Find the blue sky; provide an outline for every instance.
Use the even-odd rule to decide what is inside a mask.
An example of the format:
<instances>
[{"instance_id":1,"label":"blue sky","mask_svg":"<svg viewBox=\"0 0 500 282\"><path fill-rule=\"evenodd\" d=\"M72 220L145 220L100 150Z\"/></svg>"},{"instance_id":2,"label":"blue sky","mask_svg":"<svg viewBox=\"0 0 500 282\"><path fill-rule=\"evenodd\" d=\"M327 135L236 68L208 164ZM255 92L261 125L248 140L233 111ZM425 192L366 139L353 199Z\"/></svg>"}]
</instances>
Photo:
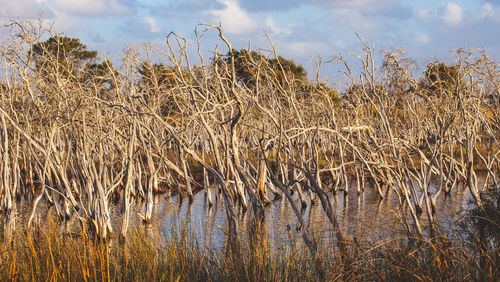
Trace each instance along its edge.
<instances>
[{"instance_id":1,"label":"blue sky","mask_svg":"<svg viewBox=\"0 0 500 282\"><path fill-rule=\"evenodd\" d=\"M172 0L165 1L153 0L0 0L0 21L27 19L37 20L41 13L44 19L54 22L54 30L80 39L92 49L118 56L127 45L149 42L159 46L164 45L165 37L170 31L175 31L194 43L194 29L198 23L222 24L226 34L235 48L246 48L251 41L252 49L270 49L263 30L268 32L281 55L293 59L311 70L315 56L321 56L326 61L334 55L358 52L362 48L355 34L374 45L377 51L394 48L404 48L409 56L417 60L421 66L437 58L450 60L450 50L457 48L484 48L492 58L500 58L500 0L439 1L421 0L277 0ZM204 36L203 47L205 52L212 51L216 43L215 34Z\"/></svg>"}]
</instances>

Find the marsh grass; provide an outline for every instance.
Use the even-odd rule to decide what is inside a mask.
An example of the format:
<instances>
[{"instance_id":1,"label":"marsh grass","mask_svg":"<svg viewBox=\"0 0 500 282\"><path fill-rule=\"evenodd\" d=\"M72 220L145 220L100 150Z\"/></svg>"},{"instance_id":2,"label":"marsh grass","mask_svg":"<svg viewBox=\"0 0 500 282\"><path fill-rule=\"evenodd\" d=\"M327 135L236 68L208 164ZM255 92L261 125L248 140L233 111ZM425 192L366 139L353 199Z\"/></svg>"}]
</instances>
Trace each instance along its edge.
<instances>
[{"instance_id":1,"label":"marsh grass","mask_svg":"<svg viewBox=\"0 0 500 282\"><path fill-rule=\"evenodd\" d=\"M293 241L272 246L265 236L255 235L246 243L242 242L236 247L210 248L197 241L195 232L186 228L177 228L169 230L151 226L130 228L126 243L115 239L102 240L89 237L88 233L66 234L59 230L57 220L51 218L36 232L17 231L11 243L0 242L0 276L2 280L25 281L40 281L44 280L59 281L256 281L353 281L366 280L413 281L498 280L499 268L494 259L489 259L485 265L481 260L481 246L478 241L457 236L441 235L429 239L401 237L382 239L369 239L355 240L347 246L349 259L342 257L333 243L319 242L315 254L304 245ZM367 233L359 238L371 238ZM489 253L494 258L495 250Z\"/></svg>"}]
</instances>

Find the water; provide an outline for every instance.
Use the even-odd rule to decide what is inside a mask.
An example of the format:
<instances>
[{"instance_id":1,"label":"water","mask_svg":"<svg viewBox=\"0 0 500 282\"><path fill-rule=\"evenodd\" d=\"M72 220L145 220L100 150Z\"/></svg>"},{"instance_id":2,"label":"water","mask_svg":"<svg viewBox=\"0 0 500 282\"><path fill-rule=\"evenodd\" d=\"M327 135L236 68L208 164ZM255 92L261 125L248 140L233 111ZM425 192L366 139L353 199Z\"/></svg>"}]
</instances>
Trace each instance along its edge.
<instances>
[{"instance_id":1,"label":"water","mask_svg":"<svg viewBox=\"0 0 500 282\"><path fill-rule=\"evenodd\" d=\"M330 200L341 229L348 238L369 239L376 241L386 238L396 238L400 236L406 236L406 231L399 216L400 206L396 191L389 191L385 199L380 200L374 188L366 187L365 191L359 197L353 188L346 197L342 191L336 195L329 193ZM192 203L187 200L168 193L156 195L152 220L153 224L159 224L163 229L165 236L171 236L172 231L177 232L187 229L204 248L222 249L226 241L226 233L228 229L225 209L222 197L214 197L214 206L210 208L203 190L194 195ZM237 208L238 220L238 232L241 240L248 242L252 233L259 232L267 240L272 248L294 244L303 244L301 233L297 228L300 224L289 202L284 198L274 201L264 209L264 215L262 219L256 218L251 207L245 212ZM441 230L448 232L453 232L464 211L472 207L470 194L468 189L459 186L448 196L440 195L437 201L437 216L436 221ZM315 205L311 205L311 199L306 196L307 206L301 213L310 235L316 240L327 244L334 241L334 230L323 209L318 198ZM26 224L31 211L31 201L23 199L18 203L18 217L17 224ZM111 212L113 229L115 234L119 233L121 221L121 203L112 206ZM134 206L131 213L130 226L141 226L141 204ZM42 222L47 219L47 214L54 213L53 208L48 208L45 202L41 201L38 208L39 213L38 220ZM421 223L425 225L427 220L424 206L424 212L420 217ZM412 228L413 221L408 214L406 218ZM297 192L293 196L294 202L299 203ZM72 223L77 223L73 218L68 225L62 226L62 230ZM210 188L212 195L216 193L217 188ZM252 229L258 221L260 228ZM431 192L437 187L431 185Z\"/></svg>"},{"instance_id":2,"label":"water","mask_svg":"<svg viewBox=\"0 0 500 282\"><path fill-rule=\"evenodd\" d=\"M387 197L381 201L374 189L366 189L359 197L353 189L345 198L343 192L336 195L329 194L331 202L342 232L352 238L378 240L391 237L406 236L406 231L399 215L399 200L395 191L389 192ZM166 194L157 196L153 217L153 222L161 223L167 234L172 230L180 230L184 228L194 232L195 237L202 246L220 249L224 246L226 238L225 233L228 229L224 204L222 198L218 198L213 207L209 208L205 193L201 191L195 195L191 204L187 199L182 200L177 196L170 196ZM258 221L261 227L259 230L268 241L272 248L292 244L302 244L301 232L297 229L300 224L289 202L284 198L274 201L264 209L264 218ZM441 229L448 232L452 232L466 209L470 208L470 195L467 188L458 188L449 196L440 195L437 201L437 209L436 222ZM334 230L324 211L318 198L314 206L308 197L307 202L307 208L301 212L306 225L312 237L324 243L331 243L334 239ZM245 213L238 208L238 232L242 241L248 241L250 233L257 232L252 228L257 220L251 207ZM427 218L425 212L420 217L421 224L426 224ZM414 221L407 214L407 220L411 227ZM296 192L293 196L295 202L299 202ZM210 191L215 194L215 187Z\"/></svg>"}]
</instances>

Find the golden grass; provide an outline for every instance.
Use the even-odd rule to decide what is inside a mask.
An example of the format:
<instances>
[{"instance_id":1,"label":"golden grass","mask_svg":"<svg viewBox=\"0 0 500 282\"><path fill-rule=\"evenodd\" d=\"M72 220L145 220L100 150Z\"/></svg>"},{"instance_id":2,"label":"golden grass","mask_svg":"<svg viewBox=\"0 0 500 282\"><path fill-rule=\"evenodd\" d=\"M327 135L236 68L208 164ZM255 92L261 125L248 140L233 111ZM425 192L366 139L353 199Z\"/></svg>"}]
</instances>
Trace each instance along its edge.
<instances>
[{"instance_id":1,"label":"golden grass","mask_svg":"<svg viewBox=\"0 0 500 282\"><path fill-rule=\"evenodd\" d=\"M236 247L219 250L203 247L195 238L194 233L184 228L166 234L156 227L138 227L131 229L126 242L122 243L115 240L104 241L89 237L84 231L76 236L61 233L56 222L51 220L36 232L29 233L18 231L10 244L0 242L0 276L2 280L31 281L191 281L325 281L394 280L403 281L417 280L422 281L447 280L485 280L495 281L500 275L499 267L495 261L495 251L491 252L487 265L481 265L479 246L474 239L449 238L445 236L424 239L397 237L373 241L366 239L356 240L348 246L348 259L342 259L334 245L320 243L316 253L311 253L309 249L293 242L272 247L264 236L254 235L248 244L243 242Z\"/></svg>"}]
</instances>

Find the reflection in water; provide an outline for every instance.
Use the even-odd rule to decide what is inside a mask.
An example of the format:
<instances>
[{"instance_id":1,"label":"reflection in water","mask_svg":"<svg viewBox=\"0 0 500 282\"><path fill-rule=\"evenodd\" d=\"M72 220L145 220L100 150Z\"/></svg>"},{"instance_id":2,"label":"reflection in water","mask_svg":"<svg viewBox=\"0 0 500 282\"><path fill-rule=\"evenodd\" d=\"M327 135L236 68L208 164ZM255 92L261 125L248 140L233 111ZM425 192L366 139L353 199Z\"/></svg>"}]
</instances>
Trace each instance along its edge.
<instances>
[{"instance_id":1,"label":"reflection in water","mask_svg":"<svg viewBox=\"0 0 500 282\"><path fill-rule=\"evenodd\" d=\"M209 206L208 198L203 191L195 194L192 202L184 200L177 195L164 194L156 195L153 213L152 222L160 224L164 229L164 234L168 239L172 232L190 231L201 247L220 249L224 248L226 239L227 224L224 203L219 196L217 188L211 187L208 192L213 194L213 207ZM388 191L386 199L380 200L375 189L365 189L359 196L356 189L351 189L348 195L338 193L330 197L332 205L343 232L349 238L364 238L368 236L375 240L406 233L402 219L397 216L401 208L397 193ZM251 206L246 212L238 209L238 231L241 239L245 242L253 244L252 240L256 238L267 240L271 248L293 244L303 244L299 223L286 197L273 202L263 210L263 214L259 215ZM437 223L444 230L453 232L457 220L463 211L471 207L471 197L468 189L460 186L448 196L440 196L436 202L437 210ZM329 244L334 241L334 231L318 199L314 205L304 191L303 195L307 205L303 211L305 226L309 231L312 237L321 242ZM22 200L18 206L18 213L12 216L3 227L6 236L16 223L25 224L30 212L31 205ZM117 203L111 211L113 230L119 230L121 221L121 203ZM131 225L138 225L141 219L141 215L144 211L144 206L136 205L132 210L130 219ZM62 226L64 233L77 232L69 229L79 224L74 220ZM44 222L46 217L54 211L49 208L48 212L39 212L34 220ZM424 225L427 219L425 212L419 217ZM292 198L298 203L300 194L295 192ZM47 210L46 205L41 202L39 210Z\"/></svg>"},{"instance_id":2,"label":"reflection in water","mask_svg":"<svg viewBox=\"0 0 500 282\"><path fill-rule=\"evenodd\" d=\"M162 195L158 196L158 205L153 215L153 222L160 222L164 227L166 236L170 236L172 230L190 230L201 246L218 249L222 249L225 243L227 224L223 201L218 197L216 188L210 188L210 193L214 193L214 206L210 207L205 193L195 193L192 203L183 200L177 196ZM375 240L407 233L397 213L401 210L397 193L388 192L383 200L379 200L377 192L366 189L359 197L356 191L352 191L347 195L340 193L331 196L332 205L340 223L343 233L350 237L370 236ZM259 217L251 206L245 213L238 209L238 231L241 239L251 244L255 238L261 238L268 241L271 248L291 244L302 244L301 233L298 229L300 225L289 203L285 198L272 202ZM462 188L456 190L451 196L439 198L437 202L437 223L445 230L452 231L455 222L466 207L470 196L467 189ZM317 201L313 206L309 200L308 204L303 212L306 227L314 238L324 243L331 243L334 239L333 228L321 206ZM296 192L292 198L298 202L300 197ZM420 218L423 224L426 220L426 217L423 213Z\"/></svg>"}]
</instances>

